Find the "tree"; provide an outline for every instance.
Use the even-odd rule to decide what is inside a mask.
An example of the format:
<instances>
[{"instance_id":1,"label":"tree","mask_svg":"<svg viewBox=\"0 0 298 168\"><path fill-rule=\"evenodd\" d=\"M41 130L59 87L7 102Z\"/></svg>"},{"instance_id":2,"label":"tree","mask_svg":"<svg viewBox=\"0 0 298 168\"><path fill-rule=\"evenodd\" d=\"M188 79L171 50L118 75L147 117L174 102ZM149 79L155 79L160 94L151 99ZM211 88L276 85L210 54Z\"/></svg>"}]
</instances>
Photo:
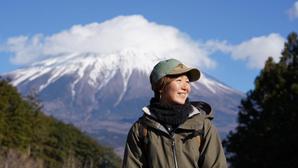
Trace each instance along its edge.
<instances>
[{"instance_id":1,"label":"tree","mask_svg":"<svg viewBox=\"0 0 298 168\"><path fill-rule=\"evenodd\" d=\"M112 149L103 146L86 134L81 132L79 129L72 125L64 123L52 117L45 115L41 110L42 108L34 94L30 95L25 99L18 93L17 88L10 85L8 80L2 79L0 75L0 167L53 167L57 168L80 167L88 167L92 168L97 167L120 167L121 159L115 155ZM37 165L43 165L41 166L32 166L32 164Z\"/></svg>"},{"instance_id":2,"label":"tree","mask_svg":"<svg viewBox=\"0 0 298 168\"><path fill-rule=\"evenodd\" d=\"M279 62L275 63L271 57L266 62L265 66L258 76L255 80L255 88L247 93L247 97L241 101L238 117L238 125L235 130L230 132L227 137L223 142L225 148L227 153L227 158L231 167L237 168L256 167L298 167L298 162L296 161L298 148L298 104L298 43L297 34L293 32L289 35Z\"/></svg>"}]
</instances>

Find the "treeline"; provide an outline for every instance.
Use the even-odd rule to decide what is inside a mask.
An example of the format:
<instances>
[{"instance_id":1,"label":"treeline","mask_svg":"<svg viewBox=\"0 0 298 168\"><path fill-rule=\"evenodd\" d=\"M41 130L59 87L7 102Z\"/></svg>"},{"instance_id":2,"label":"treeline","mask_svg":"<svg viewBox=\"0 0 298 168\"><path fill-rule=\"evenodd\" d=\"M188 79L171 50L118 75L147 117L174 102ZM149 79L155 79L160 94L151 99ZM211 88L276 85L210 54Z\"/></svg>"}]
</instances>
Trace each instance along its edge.
<instances>
[{"instance_id":1,"label":"treeline","mask_svg":"<svg viewBox=\"0 0 298 168\"><path fill-rule=\"evenodd\" d=\"M288 37L281 55L280 59L277 63L271 58L268 59L264 67L255 81L255 88L247 93L247 97L242 100L238 117L238 125L234 131L230 132L224 142L225 148L228 154L227 156L231 168L272 168L276 167L291 168L298 167L297 157L298 143L297 144L298 136L298 40L297 35L294 31Z\"/></svg>"},{"instance_id":2,"label":"treeline","mask_svg":"<svg viewBox=\"0 0 298 168\"><path fill-rule=\"evenodd\" d=\"M8 81L0 78L0 168L5 167L14 167L31 168L35 167L46 168L71 168L82 167L86 168L101 167L120 167L120 158L115 155L111 148L107 148L100 145L88 136L82 133L76 128L69 124L65 124L51 117L44 115L39 104L34 97L30 96L25 99L21 97L16 88L10 85Z\"/></svg>"}]
</instances>

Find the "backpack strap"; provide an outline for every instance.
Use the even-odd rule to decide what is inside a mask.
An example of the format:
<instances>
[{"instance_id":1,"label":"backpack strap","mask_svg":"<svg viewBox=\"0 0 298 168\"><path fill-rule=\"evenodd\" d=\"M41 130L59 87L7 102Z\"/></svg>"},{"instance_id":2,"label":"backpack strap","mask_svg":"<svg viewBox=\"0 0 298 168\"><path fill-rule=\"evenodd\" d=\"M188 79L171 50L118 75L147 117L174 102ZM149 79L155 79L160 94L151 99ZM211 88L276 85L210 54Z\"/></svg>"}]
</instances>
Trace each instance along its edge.
<instances>
[{"instance_id":1,"label":"backpack strap","mask_svg":"<svg viewBox=\"0 0 298 168\"><path fill-rule=\"evenodd\" d=\"M148 129L146 125L145 123L144 125L144 121L145 117L144 119L145 116L142 116L139 120L139 138L141 143L141 147L146 153L147 149L147 146L149 142L148 133Z\"/></svg>"},{"instance_id":2,"label":"backpack strap","mask_svg":"<svg viewBox=\"0 0 298 168\"><path fill-rule=\"evenodd\" d=\"M139 137L142 141L143 139L143 141L146 145L148 142L148 137L147 139L148 134L148 130L146 126L144 124L140 123L139 129L139 133L140 137Z\"/></svg>"}]
</instances>

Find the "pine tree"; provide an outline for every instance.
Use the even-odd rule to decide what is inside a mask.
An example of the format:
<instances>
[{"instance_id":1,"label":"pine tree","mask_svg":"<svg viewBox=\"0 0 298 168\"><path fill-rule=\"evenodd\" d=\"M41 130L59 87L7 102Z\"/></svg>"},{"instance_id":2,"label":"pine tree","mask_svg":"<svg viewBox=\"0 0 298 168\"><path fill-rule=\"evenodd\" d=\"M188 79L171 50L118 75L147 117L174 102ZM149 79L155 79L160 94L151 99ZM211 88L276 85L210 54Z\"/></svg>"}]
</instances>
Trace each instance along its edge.
<instances>
[{"instance_id":1,"label":"pine tree","mask_svg":"<svg viewBox=\"0 0 298 168\"><path fill-rule=\"evenodd\" d=\"M236 168L257 167L255 168L280 167L298 167L298 163L296 160L298 157L298 116L297 118L298 109L298 41L296 33L292 33L288 36L288 40L286 43L279 62L275 63L272 58L267 59L265 66L255 81L255 89L248 92L246 98L241 101L238 117L238 125L234 131L230 132L227 137L223 142L225 148L227 152L227 157L231 167Z\"/></svg>"},{"instance_id":2,"label":"pine tree","mask_svg":"<svg viewBox=\"0 0 298 168\"><path fill-rule=\"evenodd\" d=\"M114 154L111 148L104 147L88 135L82 132L74 126L69 124L65 124L52 117L46 115L41 111L42 107L39 103L34 94L30 95L25 99L17 92L17 88L11 86L7 80L1 78L0 75L0 167L39 167L54 168L83 167L88 167L92 168L97 167L120 167L120 158ZM32 164L37 165L43 165L41 166L32 166Z\"/></svg>"}]
</instances>

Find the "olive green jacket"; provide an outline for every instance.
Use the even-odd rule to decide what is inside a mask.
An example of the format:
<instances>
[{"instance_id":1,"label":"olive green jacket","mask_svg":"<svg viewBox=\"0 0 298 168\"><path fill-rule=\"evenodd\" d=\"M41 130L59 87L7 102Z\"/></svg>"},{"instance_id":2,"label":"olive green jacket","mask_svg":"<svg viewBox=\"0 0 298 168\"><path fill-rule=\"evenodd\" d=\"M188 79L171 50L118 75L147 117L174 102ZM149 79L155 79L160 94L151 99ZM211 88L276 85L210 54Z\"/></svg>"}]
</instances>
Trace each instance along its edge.
<instances>
[{"instance_id":1,"label":"olive green jacket","mask_svg":"<svg viewBox=\"0 0 298 168\"><path fill-rule=\"evenodd\" d=\"M143 167L150 168L227 168L226 160L219 136L216 129L206 115L203 115L204 112L194 107L194 111L190 114L188 119L171 133L162 125L155 120L153 114L151 114L149 110L146 106L143 110L146 115L145 115L135 122L129 132L127 139L122 167L125 168L139 168ZM141 131L146 129L146 135Z\"/></svg>"}]
</instances>

